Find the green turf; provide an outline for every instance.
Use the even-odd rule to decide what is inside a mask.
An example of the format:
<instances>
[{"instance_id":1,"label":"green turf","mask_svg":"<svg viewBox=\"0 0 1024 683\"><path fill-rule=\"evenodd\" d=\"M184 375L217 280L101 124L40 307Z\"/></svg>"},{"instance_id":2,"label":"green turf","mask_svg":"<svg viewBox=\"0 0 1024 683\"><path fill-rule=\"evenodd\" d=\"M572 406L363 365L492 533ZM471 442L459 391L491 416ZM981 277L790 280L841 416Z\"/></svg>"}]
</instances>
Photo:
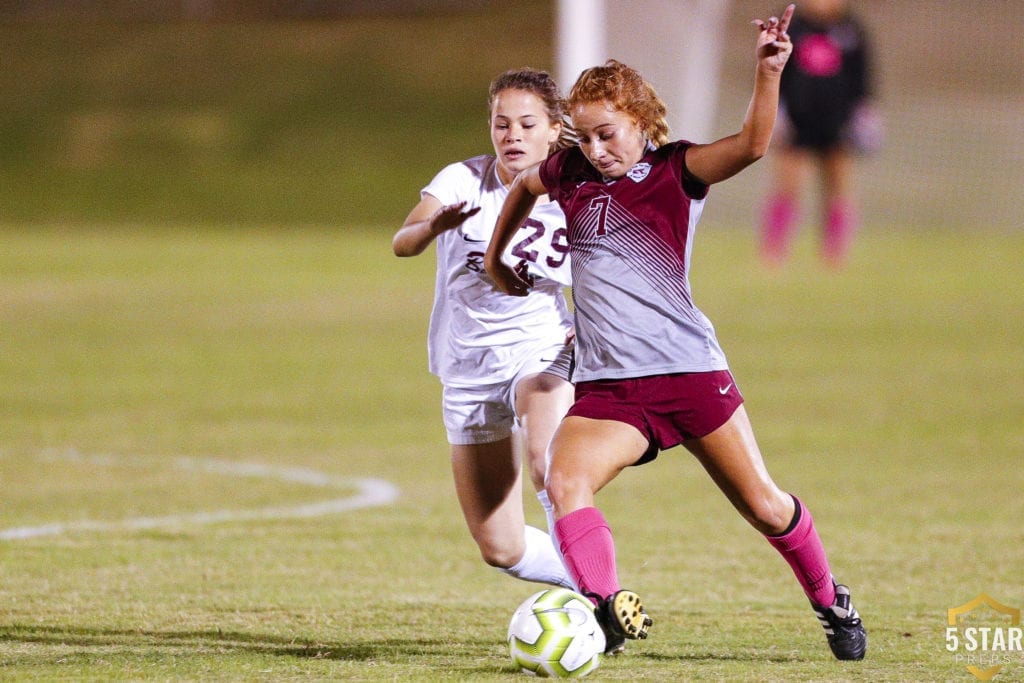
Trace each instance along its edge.
<instances>
[{"instance_id":1,"label":"green turf","mask_svg":"<svg viewBox=\"0 0 1024 683\"><path fill-rule=\"evenodd\" d=\"M433 257L399 260L390 255L390 230L81 228L40 227L0 229L0 483L3 487L2 529L68 523L68 533L0 542L0 678L23 680L443 680L507 680L513 675L502 640L516 604L536 589L484 567L463 527L450 482L436 383L425 371L424 331L432 293ZM669 450L653 465L625 472L599 499L618 536L622 581L643 594L656 621L651 637L594 674L600 680L974 680L944 649L945 612L984 591L1008 605L1023 608L1024 293L1018 278L1024 240L1021 234L867 230L849 269L836 275L817 266L806 243L790 269L770 274L758 268L746 233L706 230L699 236L693 276L696 298L717 325L774 477L811 505L838 576L851 584L871 635L869 659L859 664L834 663L789 570L766 543L744 525L685 452ZM203 524L188 519L192 513L286 508L349 494L294 482L179 467L210 461L310 469L343 483L368 476L388 480L402 492L393 505L308 519L255 519ZM180 519L145 529L127 529L118 523L141 516ZM1024 664L1018 656L996 680L1021 680ZM626 511L638 489L650 505L641 516ZM527 500L532 522L543 525L536 503Z\"/></svg>"},{"instance_id":2,"label":"green turf","mask_svg":"<svg viewBox=\"0 0 1024 683\"><path fill-rule=\"evenodd\" d=\"M368 223L401 219L431 174L438 170L439 148L456 160L488 151L486 93L491 78L506 69L529 65L550 69L551 4L532 0L511 6L492 6L471 11L351 16L332 21L166 22L42 21L0 22L0 41L5 47L0 83L5 101L0 113L0 221L31 224L48 221L90 223Z\"/></svg>"}]
</instances>

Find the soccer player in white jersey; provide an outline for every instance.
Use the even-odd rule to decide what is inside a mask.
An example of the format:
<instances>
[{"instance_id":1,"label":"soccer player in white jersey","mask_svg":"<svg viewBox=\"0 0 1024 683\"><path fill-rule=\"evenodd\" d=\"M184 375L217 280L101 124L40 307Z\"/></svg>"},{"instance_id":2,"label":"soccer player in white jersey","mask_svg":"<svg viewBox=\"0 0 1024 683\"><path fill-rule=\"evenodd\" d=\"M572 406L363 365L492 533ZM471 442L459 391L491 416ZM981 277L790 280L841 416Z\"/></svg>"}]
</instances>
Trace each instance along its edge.
<instances>
[{"instance_id":1,"label":"soccer player in white jersey","mask_svg":"<svg viewBox=\"0 0 1024 683\"><path fill-rule=\"evenodd\" d=\"M497 258L540 194L548 194L561 204L568 221L576 318L576 400L551 441L547 490L555 509L555 532L566 564L581 590L595 602L611 653L621 649L627 638L645 638L652 623L636 593L621 589L617 575L614 541L608 523L595 505L595 494L626 467L655 459L659 451L683 444L699 461L743 517L779 551L792 568L824 628L831 651L839 659L863 659L867 635L845 587L836 583L809 510L795 497L781 490L768 475L740 394L709 320L693 303L688 275L694 232L710 185L731 177L762 156L768 148L778 105L780 76L793 48L786 31L795 8L791 4L781 18L755 22L759 29L754 90L741 131L709 144L669 142L664 105L638 72L614 60L584 71L568 95L568 110L580 147L560 151L516 177L484 261L487 269L504 291L523 296L531 286Z\"/></svg>"},{"instance_id":2,"label":"soccer player in white jersey","mask_svg":"<svg viewBox=\"0 0 1024 683\"><path fill-rule=\"evenodd\" d=\"M509 187L518 172L543 160L552 151L573 143L564 122L564 101L549 74L528 68L504 73L492 82L488 99L490 129L494 152L446 166L421 192L421 198L393 238L393 250L397 256L416 256L436 242L437 273L428 339L429 369L442 381L442 412L450 447L455 489L467 524L485 562L521 579L575 588L548 533L526 524L522 498L523 451L530 480L552 526L552 510L543 488L549 438L572 402L573 388L568 380L571 357L571 319L563 290L570 280L565 218L556 202L540 201L509 241L503 259L528 271L534 289L528 298L511 298L499 291L483 268L483 255Z\"/></svg>"}]
</instances>

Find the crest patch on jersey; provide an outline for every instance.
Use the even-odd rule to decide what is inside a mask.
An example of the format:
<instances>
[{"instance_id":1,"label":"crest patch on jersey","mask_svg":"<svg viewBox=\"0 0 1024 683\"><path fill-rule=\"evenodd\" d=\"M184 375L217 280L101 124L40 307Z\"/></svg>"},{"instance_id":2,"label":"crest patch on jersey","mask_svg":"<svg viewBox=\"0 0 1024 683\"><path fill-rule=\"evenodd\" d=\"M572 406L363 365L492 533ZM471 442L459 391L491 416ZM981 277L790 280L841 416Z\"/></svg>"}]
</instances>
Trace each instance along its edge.
<instances>
[{"instance_id":1,"label":"crest patch on jersey","mask_svg":"<svg viewBox=\"0 0 1024 683\"><path fill-rule=\"evenodd\" d=\"M637 183L639 183L647 177L651 169L651 164L646 162L642 162L633 166L626 174L630 179Z\"/></svg>"}]
</instances>

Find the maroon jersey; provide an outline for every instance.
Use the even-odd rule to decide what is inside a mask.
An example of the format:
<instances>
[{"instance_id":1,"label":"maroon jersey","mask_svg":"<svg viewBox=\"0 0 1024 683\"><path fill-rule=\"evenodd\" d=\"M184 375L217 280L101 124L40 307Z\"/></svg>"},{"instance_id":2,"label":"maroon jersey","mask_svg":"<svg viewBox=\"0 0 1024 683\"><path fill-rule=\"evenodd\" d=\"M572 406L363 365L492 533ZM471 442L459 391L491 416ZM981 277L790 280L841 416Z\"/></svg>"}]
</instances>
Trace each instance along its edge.
<instances>
[{"instance_id":1,"label":"maroon jersey","mask_svg":"<svg viewBox=\"0 0 1024 683\"><path fill-rule=\"evenodd\" d=\"M540 165L540 178L553 199L559 203L566 217L572 267L576 333L576 367L573 381L626 378L683 372L701 372L728 369L711 323L693 303L689 279L690 255L695 231L709 187L687 174L684 154L691 143L681 141L646 151L643 159L617 180L604 179L576 146L556 153Z\"/></svg>"}]
</instances>

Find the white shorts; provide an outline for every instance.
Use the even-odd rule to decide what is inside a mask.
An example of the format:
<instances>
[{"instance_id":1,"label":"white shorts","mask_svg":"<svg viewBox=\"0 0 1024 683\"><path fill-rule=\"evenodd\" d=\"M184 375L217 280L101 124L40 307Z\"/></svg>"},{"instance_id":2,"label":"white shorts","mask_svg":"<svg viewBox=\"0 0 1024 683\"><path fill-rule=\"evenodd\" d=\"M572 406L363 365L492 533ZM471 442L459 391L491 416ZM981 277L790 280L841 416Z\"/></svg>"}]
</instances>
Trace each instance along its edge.
<instances>
[{"instance_id":1,"label":"white shorts","mask_svg":"<svg viewBox=\"0 0 1024 683\"><path fill-rule=\"evenodd\" d=\"M443 418L449 443L453 445L469 445L495 442L509 437L518 426L518 417L515 412L515 392L519 381L524 377L544 372L568 381L571 373L572 357L572 346L558 345L536 347L527 355L517 373L511 379L498 383L465 387L444 385L442 403Z\"/></svg>"}]
</instances>

